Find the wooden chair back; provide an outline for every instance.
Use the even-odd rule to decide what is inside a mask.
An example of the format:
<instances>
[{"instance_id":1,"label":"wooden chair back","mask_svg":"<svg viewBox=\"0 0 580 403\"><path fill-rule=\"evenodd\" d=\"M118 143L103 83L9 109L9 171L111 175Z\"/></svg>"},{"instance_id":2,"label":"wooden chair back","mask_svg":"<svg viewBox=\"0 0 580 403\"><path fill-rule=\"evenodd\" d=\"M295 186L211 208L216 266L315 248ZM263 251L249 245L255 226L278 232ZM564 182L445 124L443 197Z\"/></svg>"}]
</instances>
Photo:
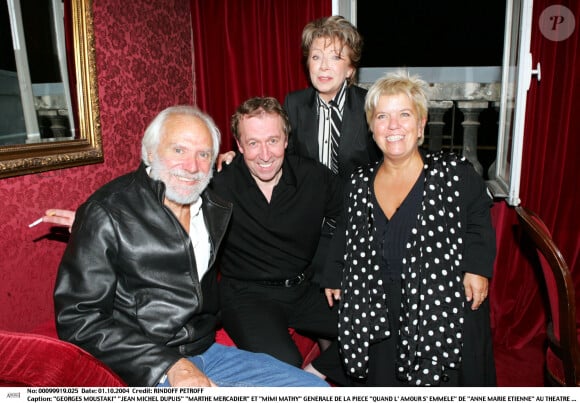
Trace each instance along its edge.
<instances>
[{"instance_id":1,"label":"wooden chair back","mask_svg":"<svg viewBox=\"0 0 580 403\"><path fill-rule=\"evenodd\" d=\"M521 226L534 245L537 252L547 290L550 308L550 319L547 325L548 347L546 358L547 373L548 381L555 386L578 386L580 381L580 361L576 320L576 305L574 285L566 262L545 224L537 214L521 206L515 208Z\"/></svg>"}]
</instances>

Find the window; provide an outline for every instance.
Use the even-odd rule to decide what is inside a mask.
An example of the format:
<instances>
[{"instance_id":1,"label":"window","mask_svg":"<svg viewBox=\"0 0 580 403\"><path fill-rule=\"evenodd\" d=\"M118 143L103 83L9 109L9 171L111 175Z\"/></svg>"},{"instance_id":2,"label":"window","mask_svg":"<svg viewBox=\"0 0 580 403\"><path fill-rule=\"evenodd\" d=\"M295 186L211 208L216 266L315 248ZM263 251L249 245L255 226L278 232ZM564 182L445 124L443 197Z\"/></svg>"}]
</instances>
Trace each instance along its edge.
<instances>
[{"instance_id":1,"label":"window","mask_svg":"<svg viewBox=\"0 0 580 403\"><path fill-rule=\"evenodd\" d=\"M464 154L485 179L495 198L506 198L509 205L519 205L519 177L526 95L532 70L530 48L532 0L520 0L467 2L463 0L449 0L434 2L427 0L386 0L379 3L353 0L334 0L332 14L340 14L351 20L363 35L365 42L359 75L359 85L367 86L389 71L404 69L411 74L418 74L429 83L432 89L429 122L424 146L431 149L446 148Z\"/></svg>"}]
</instances>

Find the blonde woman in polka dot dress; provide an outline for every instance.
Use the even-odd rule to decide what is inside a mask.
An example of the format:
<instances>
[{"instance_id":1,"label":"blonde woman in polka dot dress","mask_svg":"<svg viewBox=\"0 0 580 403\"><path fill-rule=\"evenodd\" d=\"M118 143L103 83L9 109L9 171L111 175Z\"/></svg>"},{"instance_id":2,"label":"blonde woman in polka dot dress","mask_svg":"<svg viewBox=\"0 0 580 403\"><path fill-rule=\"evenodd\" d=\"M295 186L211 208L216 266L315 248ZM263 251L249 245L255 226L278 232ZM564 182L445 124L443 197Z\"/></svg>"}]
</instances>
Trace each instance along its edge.
<instances>
[{"instance_id":1,"label":"blonde woman in polka dot dress","mask_svg":"<svg viewBox=\"0 0 580 403\"><path fill-rule=\"evenodd\" d=\"M424 153L420 150L428 114L425 82L417 77L410 77L405 73L392 73L374 83L366 97L365 112L374 140L384 155L380 162L359 168L350 176L345 195L345 217L339 223L323 281L329 305L339 303L339 345L342 362L353 383L368 386L494 386L495 377L487 295L495 254L495 236L490 217L491 198L482 179L464 158L446 152Z\"/></svg>"}]
</instances>

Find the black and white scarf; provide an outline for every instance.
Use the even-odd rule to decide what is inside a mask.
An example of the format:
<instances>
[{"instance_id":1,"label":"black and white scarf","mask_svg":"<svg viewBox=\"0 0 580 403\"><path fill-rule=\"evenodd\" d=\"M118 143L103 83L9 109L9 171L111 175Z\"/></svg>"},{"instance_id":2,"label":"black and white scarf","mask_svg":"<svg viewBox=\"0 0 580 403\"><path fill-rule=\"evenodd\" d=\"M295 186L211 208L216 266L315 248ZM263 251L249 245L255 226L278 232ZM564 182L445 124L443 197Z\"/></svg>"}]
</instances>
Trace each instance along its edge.
<instances>
[{"instance_id":1,"label":"black and white scarf","mask_svg":"<svg viewBox=\"0 0 580 403\"><path fill-rule=\"evenodd\" d=\"M398 378L414 385L438 385L444 368L457 368L461 361L464 290L463 292L461 265L463 246L460 217L458 176L455 167L459 164L467 163L465 159L452 154L440 152L425 156L425 178L422 203L406 247L402 276L401 314L398 323L388 323L386 298L380 274L381 253L375 249L376 229L374 225L373 208L371 195L373 175L380 163L371 167L361 168L352 174L347 213L345 265L342 282L343 293L340 305L339 340L343 362L350 376L361 378L367 377L369 345L398 333L397 356Z\"/></svg>"}]
</instances>

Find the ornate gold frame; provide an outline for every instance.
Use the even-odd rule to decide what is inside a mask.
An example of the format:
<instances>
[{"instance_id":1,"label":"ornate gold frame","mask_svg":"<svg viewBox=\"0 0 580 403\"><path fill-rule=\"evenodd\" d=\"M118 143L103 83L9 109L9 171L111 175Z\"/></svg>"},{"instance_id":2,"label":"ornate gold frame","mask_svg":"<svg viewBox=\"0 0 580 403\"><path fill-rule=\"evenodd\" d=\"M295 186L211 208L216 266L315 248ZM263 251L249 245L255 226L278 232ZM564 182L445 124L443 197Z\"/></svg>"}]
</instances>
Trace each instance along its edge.
<instances>
[{"instance_id":1,"label":"ornate gold frame","mask_svg":"<svg viewBox=\"0 0 580 403\"><path fill-rule=\"evenodd\" d=\"M33 144L4 146L0 147L0 178L22 175L102 162L103 158L96 71L92 6L92 0L72 0L71 5L71 14L73 26L74 53L78 122L78 128L81 138L76 140Z\"/></svg>"}]
</instances>

